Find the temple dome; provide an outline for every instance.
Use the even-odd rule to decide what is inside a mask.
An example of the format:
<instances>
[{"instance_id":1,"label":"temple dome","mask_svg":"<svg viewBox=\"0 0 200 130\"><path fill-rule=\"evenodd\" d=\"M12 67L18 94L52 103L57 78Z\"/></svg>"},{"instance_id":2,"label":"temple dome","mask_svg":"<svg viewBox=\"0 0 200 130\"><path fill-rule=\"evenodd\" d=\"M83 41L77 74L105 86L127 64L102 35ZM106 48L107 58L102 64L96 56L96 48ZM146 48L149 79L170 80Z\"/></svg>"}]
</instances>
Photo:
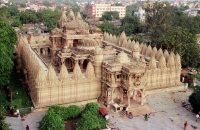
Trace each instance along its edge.
<instances>
[{"instance_id":1,"label":"temple dome","mask_svg":"<svg viewBox=\"0 0 200 130\"><path fill-rule=\"evenodd\" d=\"M68 29L89 29L89 25L82 20L75 20L77 19L73 20L69 22L67 22L64 26Z\"/></svg>"},{"instance_id":2,"label":"temple dome","mask_svg":"<svg viewBox=\"0 0 200 130\"><path fill-rule=\"evenodd\" d=\"M79 43L81 44L81 46L91 47L92 46L98 46L98 44L94 39L88 38L84 38L80 40L79 39Z\"/></svg>"},{"instance_id":3,"label":"temple dome","mask_svg":"<svg viewBox=\"0 0 200 130\"><path fill-rule=\"evenodd\" d=\"M130 61L127 55L124 51L123 51L119 53L116 59L116 61L120 62L121 63L129 63Z\"/></svg>"}]
</instances>

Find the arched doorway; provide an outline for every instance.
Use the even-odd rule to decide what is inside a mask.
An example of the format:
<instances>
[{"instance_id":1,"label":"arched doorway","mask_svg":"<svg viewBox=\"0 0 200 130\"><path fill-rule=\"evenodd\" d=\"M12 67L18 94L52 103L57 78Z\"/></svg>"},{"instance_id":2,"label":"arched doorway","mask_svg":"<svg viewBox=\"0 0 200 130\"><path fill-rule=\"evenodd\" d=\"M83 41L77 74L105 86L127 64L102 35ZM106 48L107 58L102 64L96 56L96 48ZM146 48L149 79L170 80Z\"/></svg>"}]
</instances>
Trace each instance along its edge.
<instances>
[{"instance_id":1,"label":"arched doorway","mask_svg":"<svg viewBox=\"0 0 200 130\"><path fill-rule=\"evenodd\" d=\"M73 47L77 47L78 43L78 39L74 39L73 42Z\"/></svg>"},{"instance_id":2,"label":"arched doorway","mask_svg":"<svg viewBox=\"0 0 200 130\"><path fill-rule=\"evenodd\" d=\"M71 59L70 58L66 58L68 59L65 59L65 64L67 68L68 69L72 69L73 67L73 63Z\"/></svg>"},{"instance_id":3,"label":"arched doorway","mask_svg":"<svg viewBox=\"0 0 200 130\"><path fill-rule=\"evenodd\" d=\"M84 60L83 65L83 69L86 69L88 64L88 60L86 60L88 59Z\"/></svg>"}]
</instances>

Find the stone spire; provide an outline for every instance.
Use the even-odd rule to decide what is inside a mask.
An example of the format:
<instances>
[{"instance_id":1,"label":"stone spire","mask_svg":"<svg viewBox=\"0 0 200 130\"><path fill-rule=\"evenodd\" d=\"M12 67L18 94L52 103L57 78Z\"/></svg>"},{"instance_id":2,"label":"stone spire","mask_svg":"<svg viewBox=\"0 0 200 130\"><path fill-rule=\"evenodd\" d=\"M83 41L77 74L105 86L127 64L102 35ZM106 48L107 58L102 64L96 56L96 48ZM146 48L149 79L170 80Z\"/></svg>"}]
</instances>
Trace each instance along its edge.
<instances>
[{"instance_id":1,"label":"stone spire","mask_svg":"<svg viewBox=\"0 0 200 130\"><path fill-rule=\"evenodd\" d=\"M57 77L54 69L52 65L50 65L48 71L47 80L51 82L53 82L57 80Z\"/></svg>"},{"instance_id":2,"label":"stone spire","mask_svg":"<svg viewBox=\"0 0 200 130\"><path fill-rule=\"evenodd\" d=\"M122 41L121 47L126 47L127 45L127 41L128 40L124 39Z\"/></svg>"},{"instance_id":3,"label":"stone spire","mask_svg":"<svg viewBox=\"0 0 200 130\"><path fill-rule=\"evenodd\" d=\"M156 60L159 60L160 58L163 54L163 52L161 48L160 48L157 53L156 56Z\"/></svg>"},{"instance_id":4,"label":"stone spire","mask_svg":"<svg viewBox=\"0 0 200 130\"><path fill-rule=\"evenodd\" d=\"M69 75L67 70L65 64L62 64L60 72L60 79L61 81L68 80L69 79Z\"/></svg>"},{"instance_id":5,"label":"stone spire","mask_svg":"<svg viewBox=\"0 0 200 130\"><path fill-rule=\"evenodd\" d=\"M126 41L127 40L125 32L123 31L120 36L118 45L121 46L125 38Z\"/></svg>"},{"instance_id":6,"label":"stone spire","mask_svg":"<svg viewBox=\"0 0 200 130\"><path fill-rule=\"evenodd\" d=\"M181 68L181 59L179 54L177 53L175 57L175 64L176 68Z\"/></svg>"},{"instance_id":7,"label":"stone spire","mask_svg":"<svg viewBox=\"0 0 200 130\"><path fill-rule=\"evenodd\" d=\"M157 68L156 65L156 61L155 56L152 56L149 62L149 69L152 69L150 70L155 69Z\"/></svg>"},{"instance_id":8,"label":"stone spire","mask_svg":"<svg viewBox=\"0 0 200 130\"><path fill-rule=\"evenodd\" d=\"M169 55L168 51L166 49L164 52L164 56L166 60L168 59Z\"/></svg>"},{"instance_id":9,"label":"stone spire","mask_svg":"<svg viewBox=\"0 0 200 130\"><path fill-rule=\"evenodd\" d=\"M152 52L152 48L151 45L149 45L146 50L145 56L146 56L150 57Z\"/></svg>"},{"instance_id":10,"label":"stone spire","mask_svg":"<svg viewBox=\"0 0 200 130\"><path fill-rule=\"evenodd\" d=\"M78 80L82 79L82 73L79 65L78 62L76 62L74 67L73 74L73 79L77 81Z\"/></svg>"},{"instance_id":11,"label":"stone spire","mask_svg":"<svg viewBox=\"0 0 200 130\"><path fill-rule=\"evenodd\" d=\"M152 54L153 52L156 56L157 52L157 48L155 46L152 51Z\"/></svg>"},{"instance_id":12,"label":"stone spire","mask_svg":"<svg viewBox=\"0 0 200 130\"><path fill-rule=\"evenodd\" d=\"M86 73L85 74L86 78L92 79L91 78L95 77L94 68L91 62L89 62L87 66Z\"/></svg>"},{"instance_id":13,"label":"stone spire","mask_svg":"<svg viewBox=\"0 0 200 130\"><path fill-rule=\"evenodd\" d=\"M80 12L77 12L76 17L77 20L82 20L82 18Z\"/></svg>"},{"instance_id":14,"label":"stone spire","mask_svg":"<svg viewBox=\"0 0 200 130\"><path fill-rule=\"evenodd\" d=\"M63 7L62 12L62 14L60 20L59 21L60 27L64 27L62 26L67 22L67 18L66 13Z\"/></svg>"},{"instance_id":15,"label":"stone spire","mask_svg":"<svg viewBox=\"0 0 200 130\"><path fill-rule=\"evenodd\" d=\"M162 55L159 60L158 64L158 68L162 69L165 68L166 68L166 61L164 56Z\"/></svg>"},{"instance_id":16,"label":"stone spire","mask_svg":"<svg viewBox=\"0 0 200 130\"><path fill-rule=\"evenodd\" d=\"M69 22L73 20L75 20L75 16L73 10L71 9L70 8L69 13L67 18Z\"/></svg>"},{"instance_id":17,"label":"stone spire","mask_svg":"<svg viewBox=\"0 0 200 130\"><path fill-rule=\"evenodd\" d=\"M142 43L139 45L140 49L140 53L142 53L142 51L144 44Z\"/></svg>"},{"instance_id":18,"label":"stone spire","mask_svg":"<svg viewBox=\"0 0 200 130\"><path fill-rule=\"evenodd\" d=\"M174 59L174 54L175 53L171 52L169 57L167 61L167 67L169 68L173 68L175 66Z\"/></svg>"},{"instance_id":19,"label":"stone spire","mask_svg":"<svg viewBox=\"0 0 200 130\"><path fill-rule=\"evenodd\" d=\"M146 45L147 44L143 45L142 54L145 55L147 47Z\"/></svg>"},{"instance_id":20,"label":"stone spire","mask_svg":"<svg viewBox=\"0 0 200 130\"><path fill-rule=\"evenodd\" d=\"M46 86L42 86L44 85L41 83L46 83L46 78L45 71L41 68L43 67L39 67L38 74L37 72L36 80L35 80L38 85L38 87L44 87Z\"/></svg>"}]
</instances>

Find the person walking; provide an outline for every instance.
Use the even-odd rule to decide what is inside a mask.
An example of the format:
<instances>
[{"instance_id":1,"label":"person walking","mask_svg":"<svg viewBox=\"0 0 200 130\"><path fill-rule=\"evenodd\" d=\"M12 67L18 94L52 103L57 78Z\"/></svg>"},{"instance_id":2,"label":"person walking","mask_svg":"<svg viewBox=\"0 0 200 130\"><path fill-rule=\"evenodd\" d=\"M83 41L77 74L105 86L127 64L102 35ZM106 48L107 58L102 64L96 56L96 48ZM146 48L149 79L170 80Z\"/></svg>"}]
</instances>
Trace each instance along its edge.
<instances>
[{"instance_id":1,"label":"person walking","mask_svg":"<svg viewBox=\"0 0 200 130\"><path fill-rule=\"evenodd\" d=\"M189 124L188 125L187 121L185 121L184 126L184 130L187 130L187 128Z\"/></svg>"},{"instance_id":2,"label":"person walking","mask_svg":"<svg viewBox=\"0 0 200 130\"><path fill-rule=\"evenodd\" d=\"M144 120L147 121L148 121L148 115L146 113L144 116Z\"/></svg>"},{"instance_id":3,"label":"person walking","mask_svg":"<svg viewBox=\"0 0 200 130\"><path fill-rule=\"evenodd\" d=\"M30 130L28 124L26 127L26 130Z\"/></svg>"},{"instance_id":4,"label":"person walking","mask_svg":"<svg viewBox=\"0 0 200 130\"><path fill-rule=\"evenodd\" d=\"M199 117L199 114L197 114L196 117L196 123Z\"/></svg>"}]
</instances>

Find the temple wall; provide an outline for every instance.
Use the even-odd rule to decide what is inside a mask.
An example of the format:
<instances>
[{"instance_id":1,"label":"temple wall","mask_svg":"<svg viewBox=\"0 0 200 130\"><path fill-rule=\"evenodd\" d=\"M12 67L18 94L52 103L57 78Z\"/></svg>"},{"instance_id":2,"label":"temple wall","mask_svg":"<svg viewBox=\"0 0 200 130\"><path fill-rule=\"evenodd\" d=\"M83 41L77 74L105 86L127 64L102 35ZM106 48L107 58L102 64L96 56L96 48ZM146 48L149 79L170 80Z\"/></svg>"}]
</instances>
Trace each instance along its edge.
<instances>
[{"instance_id":1,"label":"temple wall","mask_svg":"<svg viewBox=\"0 0 200 130\"><path fill-rule=\"evenodd\" d=\"M156 68L155 70L147 70L147 85L146 90L150 90L164 88L176 86L178 86L182 84L180 81L180 71L178 70L167 68L163 70L163 69Z\"/></svg>"},{"instance_id":2,"label":"temple wall","mask_svg":"<svg viewBox=\"0 0 200 130\"><path fill-rule=\"evenodd\" d=\"M30 49L29 45L23 42L19 43L18 44L18 49L17 55L18 53L18 58L21 62L21 68L26 78L26 81L28 85L28 89L30 90L30 94L34 105L36 108L48 106L58 104L67 104L91 100L97 100L101 93L101 85L100 78L94 76L89 78L82 77L77 80L73 79L73 75L67 79L66 80L62 80L57 76L56 75L57 80L51 80L49 81L47 77L48 75L48 69L41 60L40 62L37 56L37 55L33 53ZM45 75L42 78L41 75Z\"/></svg>"},{"instance_id":3,"label":"temple wall","mask_svg":"<svg viewBox=\"0 0 200 130\"><path fill-rule=\"evenodd\" d=\"M61 81L57 81L58 86L54 87L48 87L52 85L48 84L47 84L45 88L39 88L42 86L36 86L38 87L36 91L37 95L37 101L34 101L36 107L39 107L48 106L56 104L65 104L77 102L90 100L92 99L96 99L100 96L101 92L101 89L100 84L97 78L92 79L92 80L84 78L77 82L72 79L62 85Z\"/></svg>"}]
</instances>

